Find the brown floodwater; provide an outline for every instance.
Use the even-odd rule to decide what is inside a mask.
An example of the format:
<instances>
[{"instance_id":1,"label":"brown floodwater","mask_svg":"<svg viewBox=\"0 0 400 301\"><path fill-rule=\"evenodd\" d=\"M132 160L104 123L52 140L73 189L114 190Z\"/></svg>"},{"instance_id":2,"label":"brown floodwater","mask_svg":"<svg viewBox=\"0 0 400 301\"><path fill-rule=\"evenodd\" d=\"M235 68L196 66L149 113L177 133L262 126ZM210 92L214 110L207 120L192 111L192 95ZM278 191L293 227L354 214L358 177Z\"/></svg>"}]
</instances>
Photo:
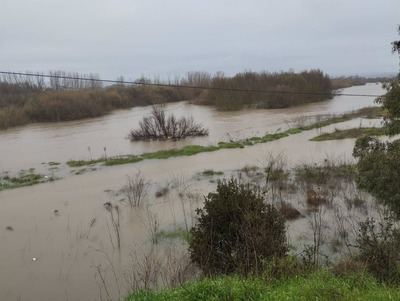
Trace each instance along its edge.
<instances>
[{"instance_id":1,"label":"brown floodwater","mask_svg":"<svg viewBox=\"0 0 400 301\"><path fill-rule=\"evenodd\" d=\"M149 212L158 218L161 230L183 222L182 204L170 195L162 198L154 198L155 191L175 179L185 178L192 193L201 195L216 187L206 179L198 180L195 175L207 169L221 170L228 174L247 165L262 165L268 154L283 154L289 166L307 162L320 162L328 157L352 160L351 152L354 144L353 138L338 141L312 142L308 140L320 133L317 129L268 143L240 149L229 149L187 157L172 158L165 160L147 160L135 164L111 167L49 183L0 192L0 300L100 300L101 281L96 273L96 269L111 265L118 271L124 270L131 251L140 253L151 245L149 233ZM339 113L371 105L373 100L366 98L337 97L329 101L283 110L252 110L236 112L219 112L207 107L200 107L182 103L167 105L169 111L184 115L190 114L210 129L210 137L179 142L132 143L125 139L127 133L150 108L146 107L116 112L104 117L84 121L55 124L39 124L0 132L0 170L15 170L38 166L43 162L88 158L88 145L94 157L101 156L106 145L108 155L146 152L188 143L206 144L224 139L230 136L241 137L272 131L285 126L297 116ZM125 183L127 175L133 175L139 170L151 183L151 190L145 204L140 209L132 209L120 202L121 196L116 194ZM113 233L109 213L104 207L104 203L109 201L121 207L121 252L115 249L110 239ZM359 126L377 125L377 120L357 119L325 128L322 131ZM379 85L368 85L344 89L349 93L383 93ZM118 293L115 284L108 281L113 299L125 294L130 290L121 282ZM299 239L304 235L297 226L292 232L291 239Z\"/></svg>"},{"instance_id":2,"label":"brown floodwater","mask_svg":"<svg viewBox=\"0 0 400 301\"><path fill-rule=\"evenodd\" d=\"M338 96L328 101L309 104L286 109L266 110L250 110L231 112L220 112L210 107L193 105L183 102L166 105L166 111L174 113L178 116L191 116L210 130L210 135L206 137L188 139L177 142L131 142L126 138L130 129L135 128L144 115L148 115L152 107L138 107L127 110L121 110L102 117L78 121L55 123L44 123L25 126L4 131L0 131L0 171L15 171L32 168L40 168L41 163L53 161L62 162L72 159L74 160L96 158L104 156L104 147L108 156L123 154L137 154L182 146L189 144L198 144L205 145L232 138L240 138L258 135L286 128L301 116L309 116L323 114L338 114L372 105L374 98ZM382 94L383 90L380 85L374 84L343 89L344 93Z\"/></svg>"}]
</instances>

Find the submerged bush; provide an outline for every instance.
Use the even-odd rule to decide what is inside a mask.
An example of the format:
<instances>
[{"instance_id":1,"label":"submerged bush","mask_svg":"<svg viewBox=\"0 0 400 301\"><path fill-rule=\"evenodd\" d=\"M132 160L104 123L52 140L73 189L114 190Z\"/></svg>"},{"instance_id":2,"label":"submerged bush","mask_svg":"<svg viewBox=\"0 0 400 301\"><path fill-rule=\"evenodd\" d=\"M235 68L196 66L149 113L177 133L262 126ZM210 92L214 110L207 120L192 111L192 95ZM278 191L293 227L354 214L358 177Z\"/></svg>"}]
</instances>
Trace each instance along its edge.
<instances>
[{"instance_id":1,"label":"submerged bush","mask_svg":"<svg viewBox=\"0 0 400 301\"><path fill-rule=\"evenodd\" d=\"M194 136L204 136L208 135L208 130L204 128L199 124L194 122L193 118L187 118L183 117L178 119L172 114L166 117L165 110L160 106L154 106L150 116L142 118L144 119L139 124L139 129L131 130L129 137L132 141L139 140L161 139L165 140L170 139L176 140Z\"/></svg>"},{"instance_id":2,"label":"submerged bush","mask_svg":"<svg viewBox=\"0 0 400 301\"><path fill-rule=\"evenodd\" d=\"M264 203L263 196L248 185L240 184L234 179L218 181L217 191L208 195L205 199L204 208L197 210L199 220L197 225L191 230L190 251L192 261L197 264L207 275L238 273L244 274L260 272L265 261L275 257L281 257L286 255L287 249L286 234L284 218L275 207Z\"/></svg>"}]
</instances>

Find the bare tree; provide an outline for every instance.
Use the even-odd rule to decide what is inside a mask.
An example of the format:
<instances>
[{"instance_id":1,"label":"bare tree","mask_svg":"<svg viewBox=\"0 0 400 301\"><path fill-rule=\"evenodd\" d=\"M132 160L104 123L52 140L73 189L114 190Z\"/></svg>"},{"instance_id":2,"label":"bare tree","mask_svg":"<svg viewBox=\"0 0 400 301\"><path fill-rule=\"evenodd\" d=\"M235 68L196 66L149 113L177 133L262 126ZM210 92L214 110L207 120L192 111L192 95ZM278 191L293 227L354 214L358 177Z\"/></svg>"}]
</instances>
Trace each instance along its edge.
<instances>
[{"instance_id":1,"label":"bare tree","mask_svg":"<svg viewBox=\"0 0 400 301\"><path fill-rule=\"evenodd\" d=\"M173 114L166 116L163 106L153 106L153 108L150 116L144 117L142 121L139 124L139 128L131 131L128 137L133 141L140 140L163 139L161 140L171 139L175 140L193 136L206 136L209 132L201 124L195 123L192 117L177 119Z\"/></svg>"},{"instance_id":2,"label":"bare tree","mask_svg":"<svg viewBox=\"0 0 400 301\"><path fill-rule=\"evenodd\" d=\"M137 174L132 177L128 176L127 179L127 184L123 187L122 191L124 194L131 208L138 207L142 204L143 200L147 197L150 184L141 173L140 170Z\"/></svg>"}]
</instances>

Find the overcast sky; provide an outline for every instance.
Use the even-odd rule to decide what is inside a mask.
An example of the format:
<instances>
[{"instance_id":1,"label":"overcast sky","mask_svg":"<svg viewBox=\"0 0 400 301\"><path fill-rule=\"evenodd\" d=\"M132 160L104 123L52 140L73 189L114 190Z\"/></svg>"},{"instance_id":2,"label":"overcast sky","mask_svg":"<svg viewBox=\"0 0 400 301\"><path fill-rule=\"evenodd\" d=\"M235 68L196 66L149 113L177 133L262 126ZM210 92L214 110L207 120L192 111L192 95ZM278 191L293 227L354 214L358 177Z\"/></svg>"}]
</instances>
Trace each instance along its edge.
<instances>
[{"instance_id":1,"label":"overcast sky","mask_svg":"<svg viewBox=\"0 0 400 301\"><path fill-rule=\"evenodd\" d=\"M133 79L143 74L148 75L159 74L164 77L196 70L215 72L220 71L230 74L246 69L276 71L292 69L298 71L311 68L319 68L332 75L349 74L362 74L398 71L398 59L390 52L390 42L399 38L396 29L400 22L400 0L247 0L243 1L223 0L41 0L0 0L0 69L16 71L44 71L58 69L73 71L98 73L103 77L115 78L118 74Z\"/></svg>"}]
</instances>

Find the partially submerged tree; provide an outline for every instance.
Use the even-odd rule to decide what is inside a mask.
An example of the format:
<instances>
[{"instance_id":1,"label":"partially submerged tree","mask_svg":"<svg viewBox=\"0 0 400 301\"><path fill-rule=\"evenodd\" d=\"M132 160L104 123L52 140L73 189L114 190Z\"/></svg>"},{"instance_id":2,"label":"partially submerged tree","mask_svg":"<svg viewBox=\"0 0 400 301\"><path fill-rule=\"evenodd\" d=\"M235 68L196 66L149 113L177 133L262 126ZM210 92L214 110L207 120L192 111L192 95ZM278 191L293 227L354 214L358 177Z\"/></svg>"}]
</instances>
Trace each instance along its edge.
<instances>
[{"instance_id":1,"label":"partially submerged tree","mask_svg":"<svg viewBox=\"0 0 400 301\"><path fill-rule=\"evenodd\" d=\"M274 206L265 203L262 195L250 187L250 185L240 184L234 179L219 181L216 193L210 193L205 199L204 208L196 210L199 218L198 224L191 230L190 249L191 259L208 275L238 273L243 274L256 273L260 272L265 262L275 257L281 257L287 254L286 228L284 218Z\"/></svg>"},{"instance_id":2,"label":"partially submerged tree","mask_svg":"<svg viewBox=\"0 0 400 301\"><path fill-rule=\"evenodd\" d=\"M209 132L200 124L196 123L192 117L187 118L183 117L178 119L172 114L166 116L165 111L162 106L153 106L153 108L150 116L144 117L142 121L139 124L139 129L131 130L129 137L132 141L141 140L150 140L154 139L165 140L170 139L174 140L181 139L188 137L199 136L206 136Z\"/></svg>"}]
</instances>

